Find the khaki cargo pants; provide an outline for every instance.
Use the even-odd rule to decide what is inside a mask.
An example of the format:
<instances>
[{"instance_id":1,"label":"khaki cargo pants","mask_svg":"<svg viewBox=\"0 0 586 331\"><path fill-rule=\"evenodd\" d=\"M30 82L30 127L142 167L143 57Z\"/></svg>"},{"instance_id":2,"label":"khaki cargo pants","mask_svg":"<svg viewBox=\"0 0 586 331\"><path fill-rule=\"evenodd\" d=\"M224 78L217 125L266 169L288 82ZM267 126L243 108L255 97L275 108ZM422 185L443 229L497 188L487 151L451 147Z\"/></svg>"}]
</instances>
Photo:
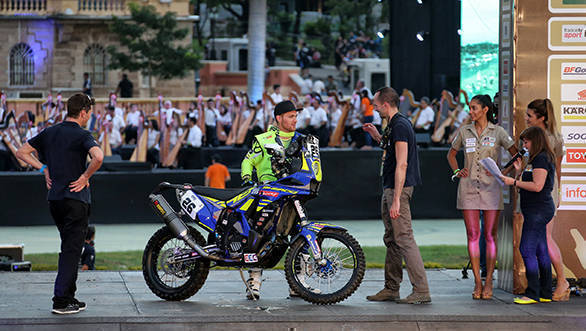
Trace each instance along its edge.
<instances>
[{"instance_id":1,"label":"khaki cargo pants","mask_svg":"<svg viewBox=\"0 0 586 331\"><path fill-rule=\"evenodd\" d=\"M419 249L415 241L412 228L410 207L409 203L413 192L413 186L403 188L400 198L400 216L396 219L391 219L390 214L393 199L394 189L388 188L383 191L381 207L382 219L385 227L384 242L387 248L385 262L385 288L398 291L403 278L402 261L405 261L407 272L413 287L413 292L420 293L429 294L429 288L424 266Z\"/></svg>"}]
</instances>

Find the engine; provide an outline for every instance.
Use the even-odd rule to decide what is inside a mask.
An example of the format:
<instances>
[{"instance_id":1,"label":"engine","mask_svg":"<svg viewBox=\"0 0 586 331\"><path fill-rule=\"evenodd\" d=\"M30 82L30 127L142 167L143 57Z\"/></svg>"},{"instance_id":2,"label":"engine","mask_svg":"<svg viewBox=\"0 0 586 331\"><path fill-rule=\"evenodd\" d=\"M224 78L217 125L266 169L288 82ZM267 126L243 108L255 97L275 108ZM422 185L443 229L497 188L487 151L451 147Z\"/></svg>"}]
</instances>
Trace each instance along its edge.
<instances>
[{"instance_id":1,"label":"engine","mask_svg":"<svg viewBox=\"0 0 586 331\"><path fill-rule=\"evenodd\" d=\"M248 243L248 238L240 233L244 232L240 223L239 214L230 209L226 208L220 215L220 218L217 223L215 231L217 247L221 250L228 253L231 258L239 258L243 252Z\"/></svg>"}]
</instances>

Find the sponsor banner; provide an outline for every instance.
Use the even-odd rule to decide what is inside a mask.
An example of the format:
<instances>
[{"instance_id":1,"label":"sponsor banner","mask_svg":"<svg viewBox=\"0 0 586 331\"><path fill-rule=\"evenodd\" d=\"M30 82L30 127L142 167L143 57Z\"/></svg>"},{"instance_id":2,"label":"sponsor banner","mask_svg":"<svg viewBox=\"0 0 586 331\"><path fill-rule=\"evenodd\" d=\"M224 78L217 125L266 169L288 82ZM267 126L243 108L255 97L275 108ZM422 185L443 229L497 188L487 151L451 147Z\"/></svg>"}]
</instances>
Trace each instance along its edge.
<instances>
[{"instance_id":1,"label":"sponsor banner","mask_svg":"<svg viewBox=\"0 0 586 331\"><path fill-rule=\"evenodd\" d=\"M586 145L586 126L563 126L561 129L564 142L565 145L573 144L577 144Z\"/></svg>"},{"instance_id":2,"label":"sponsor banner","mask_svg":"<svg viewBox=\"0 0 586 331\"><path fill-rule=\"evenodd\" d=\"M561 117L561 122L586 122L586 105L564 104L562 104L560 109Z\"/></svg>"},{"instance_id":3,"label":"sponsor banner","mask_svg":"<svg viewBox=\"0 0 586 331\"><path fill-rule=\"evenodd\" d=\"M563 24L561 33L562 37L562 42L567 43L577 43L586 42L586 25L580 24L581 25L573 24Z\"/></svg>"},{"instance_id":4,"label":"sponsor banner","mask_svg":"<svg viewBox=\"0 0 586 331\"><path fill-rule=\"evenodd\" d=\"M548 22L548 49L555 51L575 51L586 50L586 19L579 17L551 17Z\"/></svg>"},{"instance_id":5,"label":"sponsor banner","mask_svg":"<svg viewBox=\"0 0 586 331\"><path fill-rule=\"evenodd\" d=\"M560 204L559 209L568 210L586 210L586 177L577 177L563 176L561 179L560 200Z\"/></svg>"},{"instance_id":6,"label":"sponsor banner","mask_svg":"<svg viewBox=\"0 0 586 331\"><path fill-rule=\"evenodd\" d=\"M561 84L561 101L586 101L586 84Z\"/></svg>"},{"instance_id":7,"label":"sponsor banner","mask_svg":"<svg viewBox=\"0 0 586 331\"><path fill-rule=\"evenodd\" d=\"M583 63L562 63L562 69L561 76L562 80L586 80L586 63L582 62Z\"/></svg>"},{"instance_id":8,"label":"sponsor banner","mask_svg":"<svg viewBox=\"0 0 586 331\"><path fill-rule=\"evenodd\" d=\"M511 14L506 14L502 16L501 34L502 32L501 39L501 48L506 49L504 48L509 48L511 43Z\"/></svg>"},{"instance_id":9,"label":"sponsor banner","mask_svg":"<svg viewBox=\"0 0 586 331\"><path fill-rule=\"evenodd\" d=\"M565 163L572 164L582 164L586 165L586 148L568 148L566 149L565 158Z\"/></svg>"},{"instance_id":10,"label":"sponsor banner","mask_svg":"<svg viewBox=\"0 0 586 331\"><path fill-rule=\"evenodd\" d=\"M512 11L512 6L511 6L513 1L511 0L502 0L501 5L501 9L503 12Z\"/></svg>"},{"instance_id":11,"label":"sponsor banner","mask_svg":"<svg viewBox=\"0 0 586 331\"><path fill-rule=\"evenodd\" d=\"M548 0L549 11L553 13L586 13L586 0Z\"/></svg>"}]
</instances>

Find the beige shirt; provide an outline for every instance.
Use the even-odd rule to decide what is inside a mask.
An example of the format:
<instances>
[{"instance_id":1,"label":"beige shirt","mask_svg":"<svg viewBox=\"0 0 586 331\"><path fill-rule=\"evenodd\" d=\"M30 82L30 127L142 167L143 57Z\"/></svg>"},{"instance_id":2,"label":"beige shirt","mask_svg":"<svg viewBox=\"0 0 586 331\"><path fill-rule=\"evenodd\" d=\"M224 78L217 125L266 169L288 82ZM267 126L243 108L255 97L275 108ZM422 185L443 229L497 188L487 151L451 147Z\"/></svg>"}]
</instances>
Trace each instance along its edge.
<instances>
[{"instance_id":1,"label":"beige shirt","mask_svg":"<svg viewBox=\"0 0 586 331\"><path fill-rule=\"evenodd\" d=\"M556 159L555 165L557 169L557 158L563 157L564 153L564 149L563 138L558 134L553 134L546 130L546 134L548 139L549 144L553 151ZM551 193L556 209L559 204L559 198L560 200L559 191L559 183L557 173L554 176L554 185Z\"/></svg>"},{"instance_id":2,"label":"beige shirt","mask_svg":"<svg viewBox=\"0 0 586 331\"><path fill-rule=\"evenodd\" d=\"M490 156L495 162L499 160L500 146L507 150L514 145L514 141L502 127L489 123L479 137L473 123L462 126L452 144L452 148L457 151L463 149L465 157L464 160L464 168L468 168L468 176L464 178L460 178L458 190L457 208L461 210L503 210L502 192L502 188L494 177L487 174L484 168L480 165L479 161Z\"/></svg>"}]
</instances>

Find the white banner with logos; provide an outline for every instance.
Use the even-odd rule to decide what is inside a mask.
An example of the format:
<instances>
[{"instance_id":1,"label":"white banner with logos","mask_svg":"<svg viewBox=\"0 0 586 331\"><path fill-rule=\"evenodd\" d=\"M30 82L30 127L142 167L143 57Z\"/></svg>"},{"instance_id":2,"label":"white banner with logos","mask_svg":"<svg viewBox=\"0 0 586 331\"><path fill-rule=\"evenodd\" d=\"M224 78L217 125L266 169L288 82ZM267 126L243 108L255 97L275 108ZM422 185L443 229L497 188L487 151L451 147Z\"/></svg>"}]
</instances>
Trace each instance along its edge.
<instances>
[{"instance_id":1,"label":"white banner with logos","mask_svg":"<svg viewBox=\"0 0 586 331\"><path fill-rule=\"evenodd\" d=\"M564 176L561 178L560 205L558 209L565 210L586 210L586 177L581 177Z\"/></svg>"},{"instance_id":2,"label":"white banner with logos","mask_svg":"<svg viewBox=\"0 0 586 331\"><path fill-rule=\"evenodd\" d=\"M561 128L563 139L565 145L572 144L577 144L586 145L586 126L562 126Z\"/></svg>"},{"instance_id":3,"label":"white banner with logos","mask_svg":"<svg viewBox=\"0 0 586 331\"><path fill-rule=\"evenodd\" d=\"M561 84L561 101L586 101L586 84Z\"/></svg>"}]
</instances>

